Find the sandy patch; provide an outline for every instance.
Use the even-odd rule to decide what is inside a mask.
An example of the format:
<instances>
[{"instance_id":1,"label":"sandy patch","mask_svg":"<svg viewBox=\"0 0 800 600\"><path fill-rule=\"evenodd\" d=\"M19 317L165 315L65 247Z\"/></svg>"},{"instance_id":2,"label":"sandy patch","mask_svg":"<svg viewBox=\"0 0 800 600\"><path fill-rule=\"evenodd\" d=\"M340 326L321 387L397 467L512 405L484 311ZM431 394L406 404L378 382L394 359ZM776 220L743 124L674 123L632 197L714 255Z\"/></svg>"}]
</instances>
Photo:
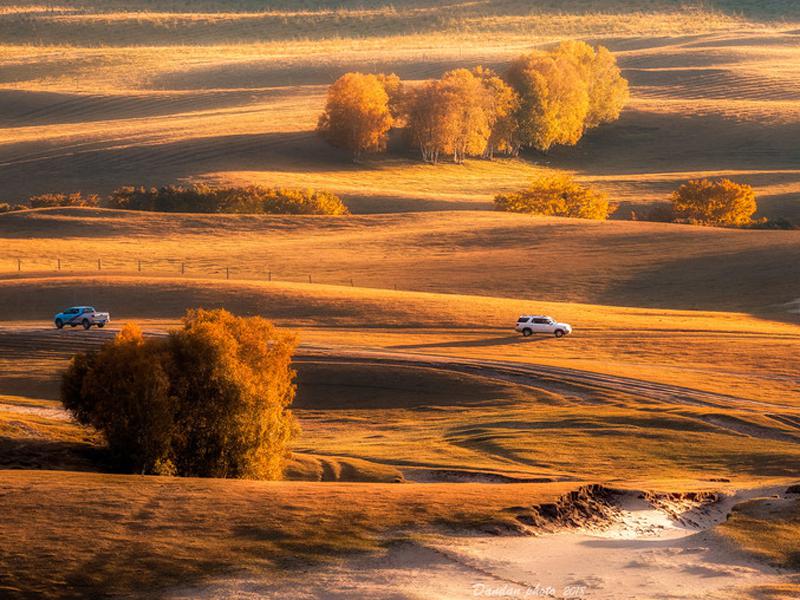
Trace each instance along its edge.
<instances>
[{"instance_id":1,"label":"sandy patch","mask_svg":"<svg viewBox=\"0 0 800 600\"><path fill-rule=\"evenodd\" d=\"M539 536L470 536L448 537L391 545L383 555L358 556L277 579L253 576L233 576L215 581L205 587L177 590L166 596L172 600L194 598L279 598L292 600L311 599L374 598L450 600L481 597L520 598L549 597L553 598L632 599L658 599L741 598L746 587L781 582L781 573L727 548L720 548L708 529L723 520L733 505L750 497L776 492L772 489L735 493L711 505L689 505L683 500L659 502L658 509L635 493L620 497L618 518L609 527L563 531ZM677 507L686 508L677 520L672 518Z\"/></svg>"}]
</instances>

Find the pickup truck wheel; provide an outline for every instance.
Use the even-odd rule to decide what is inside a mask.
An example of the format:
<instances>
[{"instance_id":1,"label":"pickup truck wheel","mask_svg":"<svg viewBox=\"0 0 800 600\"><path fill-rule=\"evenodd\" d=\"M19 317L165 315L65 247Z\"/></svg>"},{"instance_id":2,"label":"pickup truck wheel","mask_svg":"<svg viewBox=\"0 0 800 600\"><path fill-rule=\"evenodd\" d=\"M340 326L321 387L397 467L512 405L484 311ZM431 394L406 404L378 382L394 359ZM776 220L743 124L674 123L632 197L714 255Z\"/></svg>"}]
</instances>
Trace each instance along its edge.
<instances>
[{"instance_id":1,"label":"pickup truck wheel","mask_svg":"<svg viewBox=\"0 0 800 600\"><path fill-rule=\"evenodd\" d=\"M106 323L97 323L97 327L99 328L103 328L105 324Z\"/></svg>"},{"instance_id":2,"label":"pickup truck wheel","mask_svg":"<svg viewBox=\"0 0 800 600\"><path fill-rule=\"evenodd\" d=\"M56 319L55 321L55 325L57 329L62 329L64 325L63 321L60 319Z\"/></svg>"},{"instance_id":3,"label":"pickup truck wheel","mask_svg":"<svg viewBox=\"0 0 800 600\"><path fill-rule=\"evenodd\" d=\"M564 336L565 334L564 330L558 329L554 332L554 334L556 338L560 338Z\"/></svg>"},{"instance_id":4,"label":"pickup truck wheel","mask_svg":"<svg viewBox=\"0 0 800 600\"><path fill-rule=\"evenodd\" d=\"M522 332L523 336L528 337L532 335L533 331L529 328L526 328L522 330Z\"/></svg>"},{"instance_id":5,"label":"pickup truck wheel","mask_svg":"<svg viewBox=\"0 0 800 600\"><path fill-rule=\"evenodd\" d=\"M90 329L91 325L90 321L87 319L83 319L82 321L82 325L85 330L86 330Z\"/></svg>"}]
</instances>

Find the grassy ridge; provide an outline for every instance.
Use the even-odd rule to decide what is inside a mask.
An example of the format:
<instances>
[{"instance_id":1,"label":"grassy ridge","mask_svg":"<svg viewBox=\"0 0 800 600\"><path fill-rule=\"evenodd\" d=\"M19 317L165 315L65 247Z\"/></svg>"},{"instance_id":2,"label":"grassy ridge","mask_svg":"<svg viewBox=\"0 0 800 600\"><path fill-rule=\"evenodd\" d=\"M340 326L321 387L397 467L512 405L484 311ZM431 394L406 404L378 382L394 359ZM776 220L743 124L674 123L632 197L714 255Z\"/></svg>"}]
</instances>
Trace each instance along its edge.
<instances>
[{"instance_id":1,"label":"grassy ridge","mask_svg":"<svg viewBox=\"0 0 800 600\"><path fill-rule=\"evenodd\" d=\"M485 3L432 1L404 3L401 11L387 1L365 7L362 3L305 2L298 5L281 2L255 3L106 2L65 2L53 11L20 9L0 12L0 44L34 43L40 45L64 44L86 46L153 45L241 43L282 40L379 37L421 35L456 35L482 33L544 35L578 35L614 29L619 33L645 29L654 34L671 26L677 29L709 30L741 23L741 10L720 10L705 3L676 6L673 2L613 1L577 2L540 2L533 6L518 0ZM760 16L768 16L770 11L761 11Z\"/></svg>"},{"instance_id":2,"label":"grassy ridge","mask_svg":"<svg viewBox=\"0 0 800 600\"><path fill-rule=\"evenodd\" d=\"M754 3L709 3L687 12L673 2L526 3L511 1L482 3L416 2L399 11L386 4L368 9L357 3L334 9L328 3L270 4L267 13L254 4L208 4L209 14L189 14L187 3L68 3L66 12L11 10L0 16L0 44L5 36L0 84L0 122L5 143L0 144L0 177L5 195L0 201L15 203L32 193L77 190L104 192L136 180L152 186L175 181L318 187L343 195L356 212L486 207L493 194L521 187L543 167L569 170L635 208L668 198L669 192L689 178L726 171L757 187L763 216L797 218L798 155L797 150L797 51L789 25L762 22ZM593 133L578 149L493 164L474 162L461 169L440 168L434 178L413 160L397 159L355 168L310 135L324 101L325 86L346 70L394 71L408 81L437 77L450 68L482 64L502 70L513 56L569 36L600 42L614 50L633 85L633 103L617 124ZM776 12L789 3L772 2Z\"/></svg>"},{"instance_id":3,"label":"grassy ridge","mask_svg":"<svg viewBox=\"0 0 800 600\"><path fill-rule=\"evenodd\" d=\"M97 273L97 258L105 272L137 274L140 259L144 275L177 276L184 262L187 276L224 279L228 267L231 278L267 280L269 270L277 280L313 282L368 287L537 299L545 301L672 308L741 311L790 317L786 303L797 300L796 280L800 275L800 231L740 231L656 223L598 222L488 212L434 213L358 216L348 218L217 215L172 215L92 209L56 209L0 214L0 235L6 252L0 260L0 272L16 276L19 258L24 276L54 274L60 257L63 275Z\"/></svg>"}]
</instances>

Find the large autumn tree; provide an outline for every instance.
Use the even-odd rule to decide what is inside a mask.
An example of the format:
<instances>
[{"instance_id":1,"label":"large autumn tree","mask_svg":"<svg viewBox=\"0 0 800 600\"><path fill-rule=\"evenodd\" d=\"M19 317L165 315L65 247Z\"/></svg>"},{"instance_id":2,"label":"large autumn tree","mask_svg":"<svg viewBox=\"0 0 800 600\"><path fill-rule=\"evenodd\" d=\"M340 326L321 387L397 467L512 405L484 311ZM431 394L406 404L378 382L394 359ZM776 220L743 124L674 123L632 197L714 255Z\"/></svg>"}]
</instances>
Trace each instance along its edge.
<instances>
[{"instance_id":1,"label":"large autumn tree","mask_svg":"<svg viewBox=\"0 0 800 600\"><path fill-rule=\"evenodd\" d=\"M595 48L583 42L570 41L562 43L550 52L537 51L520 57L513 61L507 73L508 81L519 95L519 107L516 113L519 144L545 152L555 145L576 145L586 130L617 120L629 98L629 87L618 66L612 53L602 46Z\"/></svg>"},{"instance_id":2,"label":"large autumn tree","mask_svg":"<svg viewBox=\"0 0 800 600\"><path fill-rule=\"evenodd\" d=\"M586 118L589 112L589 94L587 85L573 61L561 54L540 52L536 52L520 57L512 62L506 77L519 95L520 101L517 113L518 136L521 144L545 152L555 145L575 145L584 133Z\"/></svg>"},{"instance_id":3,"label":"large autumn tree","mask_svg":"<svg viewBox=\"0 0 800 600\"><path fill-rule=\"evenodd\" d=\"M325 110L319 118L317 128L318 133L331 145L349 150L354 161L358 162L366 152L385 150L389 131L393 123L389 95L383 82L377 75L352 72L342 76L329 88Z\"/></svg>"},{"instance_id":4,"label":"large autumn tree","mask_svg":"<svg viewBox=\"0 0 800 600\"><path fill-rule=\"evenodd\" d=\"M490 69L479 66L473 69L473 75L480 79L483 86L488 93L488 113L490 125L490 135L484 153L484 158L493 158L495 152L502 152L510 155L518 153L518 146L516 136L517 131L516 112L519 106L519 98L514 89L510 86L496 73Z\"/></svg>"},{"instance_id":5,"label":"large autumn tree","mask_svg":"<svg viewBox=\"0 0 800 600\"><path fill-rule=\"evenodd\" d=\"M468 156L480 156L486 151L496 120L494 108L495 101L491 91L484 83L482 77L466 69L457 69L445 73L440 80L431 81L415 91L409 103L408 122L410 138L420 150L423 160L436 163L441 155L451 155L455 163L461 163Z\"/></svg>"},{"instance_id":6,"label":"large autumn tree","mask_svg":"<svg viewBox=\"0 0 800 600\"><path fill-rule=\"evenodd\" d=\"M629 98L629 84L622 74L615 57L608 49L602 46L595 48L583 41L564 41L556 48L555 53L565 57L573 63L587 86L589 98L589 108L585 121L585 129L590 129L618 119Z\"/></svg>"},{"instance_id":7,"label":"large autumn tree","mask_svg":"<svg viewBox=\"0 0 800 600\"><path fill-rule=\"evenodd\" d=\"M168 338L144 338L138 327L127 324L115 338L96 351L76 354L63 376L61 392L62 403L80 423L92 426L103 434L119 467L134 473L231 478L276 479L281 477L290 442L298 429L290 408L295 392L291 359L297 341L293 335L275 328L272 323L259 317L240 318L222 310L192 310L187 312L181 328L171 332Z\"/></svg>"}]
</instances>

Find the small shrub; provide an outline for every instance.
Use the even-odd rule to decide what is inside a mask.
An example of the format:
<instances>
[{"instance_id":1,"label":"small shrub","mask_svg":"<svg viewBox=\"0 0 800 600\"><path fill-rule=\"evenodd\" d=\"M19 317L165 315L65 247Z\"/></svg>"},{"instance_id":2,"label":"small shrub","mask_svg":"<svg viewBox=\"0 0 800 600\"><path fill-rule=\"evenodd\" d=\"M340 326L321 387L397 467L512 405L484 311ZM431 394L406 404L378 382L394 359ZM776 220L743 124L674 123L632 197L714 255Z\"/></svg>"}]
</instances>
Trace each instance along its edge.
<instances>
[{"instance_id":1,"label":"small shrub","mask_svg":"<svg viewBox=\"0 0 800 600\"><path fill-rule=\"evenodd\" d=\"M601 192L579 184L569 175L559 174L541 177L533 181L529 187L519 192L497 195L494 200L496 209L502 211L603 220L607 218L611 211L607 196Z\"/></svg>"},{"instance_id":2,"label":"small shrub","mask_svg":"<svg viewBox=\"0 0 800 600\"><path fill-rule=\"evenodd\" d=\"M717 226L747 226L753 223L752 216L757 210L757 203L754 191L750 185L736 183L728 179L711 180L707 179L696 179L683 185L673 193L672 202L676 221Z\"/></svg>"},{"instance_id":3,"label":"small shrub","mask_svg":"<svg viewBox=\"0 0 800 600\"><path fill-rule=\"evenodd\" d=\"M99 206L99 196L94 194L84 195L79 192L68 194L59 193L38 195L29 197L28 203L31 208L72 207L95 207Z\"/></svg>"},{"instance_id":4,"label":"small shrub","mask_svg":"<svg viewBox=\"0 0 800 600\"><path fill-rule=\"evenodd\" d=\"M104 434L112 454L122 468L134 472L168 475L276 479L281 477L290 442L298 429L289 407L295 392L291 359L296 343L295 336L277 330L270 322L258 317L239 318L223 310L187 312L181 329L171 332L169 338L145 340L137 326L126 325L116 338L96 351L75 355L62 378L61 397L64 405L80 423L93 426Z\"/></svg>"},{"instance_id":5,"label":"small shrub","mask_svg":"<svg viewBox=\"0 0 800 600\"><path fill-rule=\"evenodd\" d=\"M17 204L13 205L6 203L0 203L0 213L4 213L22 210L26 208L26 206Z\"/></svg>"},{"instance_id":6,"label":"small shrub","mask_svg":"<svg viewBox=\"0 0 800 600\"><path fill-rule=\"evenodd\" d=\"M252 214L292 214L341 215L350 213L338 196L329 192L286 188L272 188L259 186L215 188L203 185L188 186L166 186L158 188L130 187L123 187L112 192L106 203L109 208L166 212L225 213Z\"/></svg>"}]
</instances>

